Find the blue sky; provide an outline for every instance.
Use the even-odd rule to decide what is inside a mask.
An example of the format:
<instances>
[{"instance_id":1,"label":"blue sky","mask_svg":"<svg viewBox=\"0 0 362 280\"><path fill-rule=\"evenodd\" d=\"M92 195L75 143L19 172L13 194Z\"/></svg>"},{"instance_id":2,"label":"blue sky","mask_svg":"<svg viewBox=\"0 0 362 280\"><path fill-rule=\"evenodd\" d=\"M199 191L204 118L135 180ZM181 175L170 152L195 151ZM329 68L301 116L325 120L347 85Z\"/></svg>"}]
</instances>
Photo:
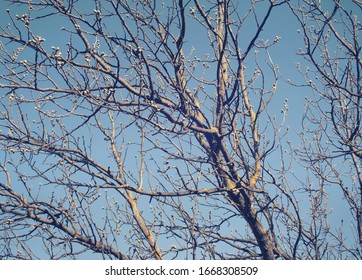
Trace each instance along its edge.
<instances>
[{"instance_id":1,"label":"blue sky","mask_svg":"<svg viewBox=\"0 0 362 280\"><path fill-rule=\"evenodd\" d=\"M275 115L278 124L283 118L282 110L287 99L288 101L289 110L283 130L289 127L289 139L296 145L300 142L299 133L303 130L301 125L302 115L305 107L306 97L313 99L313 94L310 88L306 87L293 87L287 81L288 79L297 84L304 83L302 78L296 69L296 63L300 62L305 63L302 58L296 55L298 48L302 47L304 43L297 31L299 28L298 24L289 12L287 6L282 6L275 9L268 23L261 34L260 38L266 40L273 41L277 35L281 37L281 41L270 49L273 60L279 67L280 76L278 90L271 103L268 111L270 115ZM62 34L55 26L59 26L63 24L59 19L49 19L33 26L37 30L38 34L44 37L48 46L57 46L64 47L66 41ZM342 202L340 198L341 192L332 190L329 194L330 208L334 208L332 224L338 225L341 219L349 220L348 208L347 204ZM189 44L196 44L196 52L202 53L202 40L197 28L190 28L187 32L188 38L195 38L194 43L190 40ZM5 1L0 1L0 25L5 27L9 20L6 11L7 6ZM295 176L305 182L306 175L306 171L295 163ZM251 21L246 27L246 37L254 35L255 26ZM11 14L22 14L26 12L25 10L15 6L10 6ZM95 155L106 164L107 160L101 152ZM279 164L278 152L270 158ZM291 185L297 186L299 183L296 179L290 178ZM100 135L94 135L95 142L102 141ZM251 67L250 72L254 71L252 59L250 62ZM301 210L307 212L307 209L303 209L303 204L301 202ZM32 108L29 108L29 115L33 114ZM126 136L131 140L131 135ZM289 150L287 144L285 150Z\"/></svg>"}]
</instances>

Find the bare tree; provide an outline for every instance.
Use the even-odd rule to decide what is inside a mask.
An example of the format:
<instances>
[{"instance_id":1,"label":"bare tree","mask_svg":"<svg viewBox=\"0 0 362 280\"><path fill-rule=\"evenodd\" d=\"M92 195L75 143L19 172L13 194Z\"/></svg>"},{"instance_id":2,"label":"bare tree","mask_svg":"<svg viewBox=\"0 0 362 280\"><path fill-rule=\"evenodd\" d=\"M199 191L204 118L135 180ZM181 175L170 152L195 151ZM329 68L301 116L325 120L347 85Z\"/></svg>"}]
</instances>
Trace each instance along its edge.
<instances>
[{"instance_id":1,"label":"bare tree","mask_svg":"<svg viewBox=\"0 0 362 280\"><path fill-rule=\"evenodd\" d=\"M313 233L304 222L297 198L298 190L287 178L293 167L291 161L283 151L289 133L283 127L288 109L287 101L281 101L282 117L278 119L267 111L278 87L279 71L268 50L280 41L280 37L270 38L262 32L273 12L287 1L206 1L94 1L94 6L82 6L81 1L32 0L11 0L25 10L22 15L8 11L9 25L1 27L0 80L1 95L0 136L1 161L0 206L0 221L1 227L0 256L5 259L64 258L83 258L97 252L96 258L125 259L297 259L317 256ZM47 34L40 26L51 22L55 33ZM313 213L319 213L323 206L312 201ZM253 29L243 29L251 21Z\"/></svg>"},{"instance_id":2,"label":"bare tree","mask_svg":"<svg viewBox=\"0 0 362 280\"><path fill-rule=\"evenodd\" d=\"M304 38L305 48L301 49L299 54L307 60L307 65L304 69L300 64L298 67L304 78L307 86L315 93L313 98L307 100L303 122L303 127L305 132L302 136L302 144L299 150L300 157L318 180L317 189L322 190L326 194L331 186L338 186L340 190L340 196L344 198L347 205L344 209L350 212L352 218L344 227L342 219L339 231L331 230L329 222L323 222L321 228L336 240L335 246L340 247L337 258L343 258L349 255L360 260L362 251L362 173L361 169L362 157L362 138L361 121L362 107L361 76L362 66L360 36L361 25L357 15L361 16L362 6L361 1L334 1L326 2L314 1L302 1L296 6L290 6L302 27L298 30ZM353 240L348 246L345 240L349 238ZM315 191L315 187L310 187L309 192ZM327 210L322 215L328 215ZM334 187L332 192L337 192ZM347 229L350 225L352 230Z\"/></svg>"}]
</instances>

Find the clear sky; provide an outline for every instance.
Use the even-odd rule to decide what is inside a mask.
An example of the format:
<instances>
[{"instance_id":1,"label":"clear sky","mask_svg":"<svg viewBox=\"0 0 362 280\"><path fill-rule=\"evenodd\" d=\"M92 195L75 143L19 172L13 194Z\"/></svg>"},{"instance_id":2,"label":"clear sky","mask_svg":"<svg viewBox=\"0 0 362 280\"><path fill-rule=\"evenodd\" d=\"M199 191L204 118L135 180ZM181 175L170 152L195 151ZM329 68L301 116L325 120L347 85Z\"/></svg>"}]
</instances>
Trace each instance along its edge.
<instances>
[{"instance_id":1,"label":"clear sky","mask_svg":"<svg viewBox=\"0 0 362 280\"><path fill-rule=\"evenodd\" d=\"M285 105L286 99L289 106L289 110L284 128L289 127L290 135L290 139L296 146L300 141L299 134L303 129L301 125L303 112L305 107L306 97L313 99L313 94L309 87L294 87L287 82L288 79L297 84L303 83L303 79L296 69L296 63L300 62L305 63L302 58L296 55L298 49L304 45L303 41L297 30L300 28L295 20L288 10L288 6L282 6L277 8L273 13L262 33L260 38L272 41L278 36L281 37L280 42L270 50L274 63L279 66L280 76L284 79L279 79L279 85L278 90L270 106L269 111L270 115L275 115L277 120L281 120L283 116L281 112ZM33 26L41 36L43 36L49 46L60 46L66 42L62 34L55 26L59 27L62 23L57 20L51 18ZM347 204L342 202L340 198L340 191L329 191L330 199L330 208L334 208L332 224L338 225L341 219L349 220L349 212ZM6 1L0 1L0 25L5 27L9 20L6 9L10 9L12 15L26 13L25 9L14 6L8 6ZM196 40L199 36L197 28L191 28L186 31L189 38L195 38L195 44L202 44L201 40ZM306 171L302 168L295 165L296 175L302 182L306 176ZM251 26L246 26L246 30L250 30L250 35L256 29L252 22L248 24ZM291 178L291 184L298 185L298 181ZM106 161L102 154L98 156L101 160ZM200 52L201 45L199 45L195 52ZM279 158L275 154L275 161L279 163ZM345 0L346 6L350 1ZM28 114L34 113L29 110ZM307 211L307 209L302 210Z\"/></svg>"}]
</instances>

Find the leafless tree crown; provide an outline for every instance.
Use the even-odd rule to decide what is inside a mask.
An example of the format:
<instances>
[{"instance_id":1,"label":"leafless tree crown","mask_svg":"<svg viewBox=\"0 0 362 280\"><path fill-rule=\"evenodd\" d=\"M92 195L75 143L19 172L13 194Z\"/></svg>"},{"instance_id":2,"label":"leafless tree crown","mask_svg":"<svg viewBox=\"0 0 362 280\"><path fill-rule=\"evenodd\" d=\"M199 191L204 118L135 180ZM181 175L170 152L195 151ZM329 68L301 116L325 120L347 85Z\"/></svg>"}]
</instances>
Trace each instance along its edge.
<instances>
[{"instance_id":1,"label":"leafless tree crown","mask_svg":"<svg viewBox=\"0 0 362 280\"><path fill-rule=\"evenodd\" d=\"M361 87L360 1L329 1L268 1L197 0L149 1L98 0L86 2L71 0L10 0L0 28L0 259L59 259L82 258L129 259L362 259ZM273 48L289 42L277 34L272 37L264 32L280 10L287 14L298 28L295 32L304 44L297 53L301 62L295 66L302 76L290 80L278 69L278 56L272 56ZM308 95L299 127L291 129L284 124L288 121L288 100L280 99L278 92L281 83L293 90L303 88ZM345 208L341 223L331 206ZM274 116L275 107L281 114Z\"/></svg>"}]
</instances>

